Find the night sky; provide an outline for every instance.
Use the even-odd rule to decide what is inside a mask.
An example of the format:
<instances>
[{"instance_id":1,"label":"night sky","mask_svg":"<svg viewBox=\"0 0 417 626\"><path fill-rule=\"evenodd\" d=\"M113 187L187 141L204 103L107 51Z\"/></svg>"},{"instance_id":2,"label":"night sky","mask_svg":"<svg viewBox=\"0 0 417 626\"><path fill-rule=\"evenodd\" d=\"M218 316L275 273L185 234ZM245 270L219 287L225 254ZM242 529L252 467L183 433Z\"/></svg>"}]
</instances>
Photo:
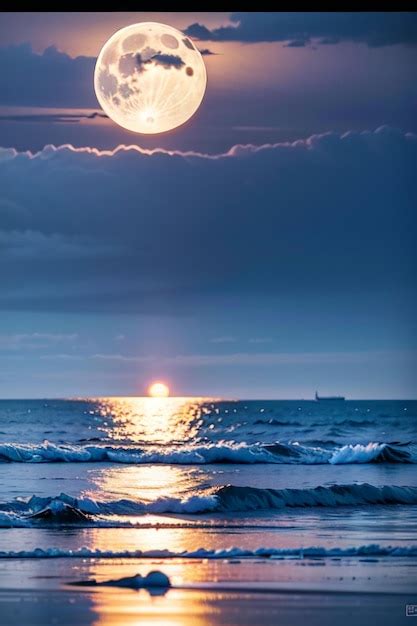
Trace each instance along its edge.
<instances>
[{"instance_id":1,"label":"night sky","mask_svg":"<svg viewBox=\"0 0 417 626\"><path fill-rule=\"evenodd\" d=\"M19 13L2 13L0 24L0 257L0 396L33 397L142 394L153 379L166 380L174 394L238 397L309 398L315 393L341 393L353 398L411 398L417 396L416 236L417 228L417 14L393 13L249 13ZM136 135L93 113L100 110L93 88L94 61L105 42L118 28L140 21L160 21L185 31L203 53L208 75L207 93L199 110L185 125L162 135Z\"/></svg>"}]
</instances>

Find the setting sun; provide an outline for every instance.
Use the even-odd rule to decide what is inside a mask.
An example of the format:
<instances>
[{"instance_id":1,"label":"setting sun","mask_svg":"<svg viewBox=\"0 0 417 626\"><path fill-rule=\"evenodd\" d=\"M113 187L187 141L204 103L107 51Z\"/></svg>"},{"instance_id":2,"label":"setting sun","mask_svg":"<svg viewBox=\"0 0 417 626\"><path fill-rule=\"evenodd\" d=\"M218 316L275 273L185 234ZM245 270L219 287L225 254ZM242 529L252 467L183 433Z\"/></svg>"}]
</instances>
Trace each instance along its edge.
<instances>
[{"instance_id":1,"label":"setting sun","mask_svg":"<svg viewBox=\"0 0 417 626\"><path fill-rule=\"evenodd\" d=\"M163 383L161 382L156 382L152 384L151 384L148 389L148 394L150 397L159 398L168 397L169 395L169 387Z\"/></svg>"}]
</instances>

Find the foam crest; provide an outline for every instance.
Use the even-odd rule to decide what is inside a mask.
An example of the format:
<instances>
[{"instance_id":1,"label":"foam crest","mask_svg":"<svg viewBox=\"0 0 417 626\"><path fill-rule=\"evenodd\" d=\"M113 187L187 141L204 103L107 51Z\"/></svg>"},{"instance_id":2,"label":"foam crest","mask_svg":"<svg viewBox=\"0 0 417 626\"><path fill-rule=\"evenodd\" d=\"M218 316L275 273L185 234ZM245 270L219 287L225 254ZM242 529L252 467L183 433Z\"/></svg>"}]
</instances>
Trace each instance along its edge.
<instances>
[{"instance_id":1,"label":"foam crest","mask_svg":"<svg viewBox=\"0 0 417 626\"><path fill-rule=\"evenodd\" d=\"M338 447L308 446L293 442L288 443L278 442L270 444L250 444L221 441L217 443L182 446L142 448L133 446L89 445L60 445L47 442L40 444L0 444L0 462L39 463L64 462L71 463L87 463L108 462L124 464L182 464L189 465L225 463L244 464L262 463L285 464L304 464L309 465L322 464L389 463L417 463L416 449L412 444L396 445L387 443L349 444Z\"/></svg>"},{"instance_id":2,"label":"foam crest","mask_svg":"<svg viewBox=\"0 0 417 626\"><path fill-rule=\"evenodd\" d=\"M177 558L198 559L216 559L257 558L269 559L292 558L303 559L307 558L346 557L417 557L417 545L403 546L387 546L376 544L369 544L352 547L337 547L327 548L318 546L287 548L272 548L264 547L254 550L236 547L214 550L202 548L192 551L174 552L166 549L142 551L138 550L115 551L111 550L93 550L85 547L78 550L67 550L55 548L14 551L0 551L0 559L34 559L79 558L101 558L110 559L114 558L137 559L173 559Z\"/></svg>"},{"instance_id":3,"label":"foam crest","mask_svg":"<svg viewBox=\"0 0 417 626\"><path fill-rule=\"evenodd\" d=\"M276 511L288 508L330 507L384 505L417 505L417 487L395 486L387 486L379 487L365 483L359 484L333 485L302 489L266 489L250 487L223 486L211 493L196 494L184 499L172 497L161 497L151 502L137 501L126 499L101 502L90 498L76 498L64 493L56 497L39 497L35 495L26 500L20 499L0 505L0 527L16 527L34 524L72 524L82 523L102 525L112 516L141 516L147 514L172 514L195 515L213 512L221 513L246 512L267 510Z\"/></svg>"}]
</instances>

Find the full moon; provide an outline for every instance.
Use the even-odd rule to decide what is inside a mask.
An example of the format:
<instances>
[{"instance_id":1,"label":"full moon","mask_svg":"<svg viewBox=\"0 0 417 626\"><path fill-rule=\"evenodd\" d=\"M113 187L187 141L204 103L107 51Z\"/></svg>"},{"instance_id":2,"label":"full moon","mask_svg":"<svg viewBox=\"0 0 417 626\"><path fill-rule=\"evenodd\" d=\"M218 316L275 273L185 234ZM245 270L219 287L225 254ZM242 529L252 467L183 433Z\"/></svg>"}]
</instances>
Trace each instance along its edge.
<instances>
[{"instance_id":1,"label":"full moon","mask_svg":"<svg viewBox=\"0 0 417 626\"><path fill-rule=\"evenodd\" d=\"M105 113L115 122L124 128L138 133L151 134L164 132L176 128L188 120L199 108L205 93L207 78L205 64L199 51L185 34L170 26L154 22L143 22L123 28L115 33L104 45L97 59L94 76L94 85L97 98Z\"/></svg>"},{"instance_id":2,"label":"full moon","mask_svg":"<svg viewBox=\"0 0 417 626\"><path fill-rule=\"evenodd\" d=\"M148 395L155 398L159 398L168 397L169 395L169 390L168 386L161 382L156 382L152 384L151 384L148 390Z\"/></svg>"}]
</instances>

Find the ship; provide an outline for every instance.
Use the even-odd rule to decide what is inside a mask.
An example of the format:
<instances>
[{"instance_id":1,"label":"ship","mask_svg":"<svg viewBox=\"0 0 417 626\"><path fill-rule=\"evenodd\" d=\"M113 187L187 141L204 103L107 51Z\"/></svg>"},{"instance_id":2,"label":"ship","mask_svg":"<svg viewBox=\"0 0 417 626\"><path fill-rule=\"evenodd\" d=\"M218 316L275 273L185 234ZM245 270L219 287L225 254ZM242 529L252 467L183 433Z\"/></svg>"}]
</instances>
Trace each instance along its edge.
<instances>
[{"instance_id":1,"label":"ship","mask_svg":"<svg viewBox=\"0 0 417 626\"><path fill-rule=\"evenodd\" d=\"M344 401L347 399L343 396L319 396L316 390L315 395L315 400L318 401L330 401L337 402Z\"/></svg>"}]
</instances>

